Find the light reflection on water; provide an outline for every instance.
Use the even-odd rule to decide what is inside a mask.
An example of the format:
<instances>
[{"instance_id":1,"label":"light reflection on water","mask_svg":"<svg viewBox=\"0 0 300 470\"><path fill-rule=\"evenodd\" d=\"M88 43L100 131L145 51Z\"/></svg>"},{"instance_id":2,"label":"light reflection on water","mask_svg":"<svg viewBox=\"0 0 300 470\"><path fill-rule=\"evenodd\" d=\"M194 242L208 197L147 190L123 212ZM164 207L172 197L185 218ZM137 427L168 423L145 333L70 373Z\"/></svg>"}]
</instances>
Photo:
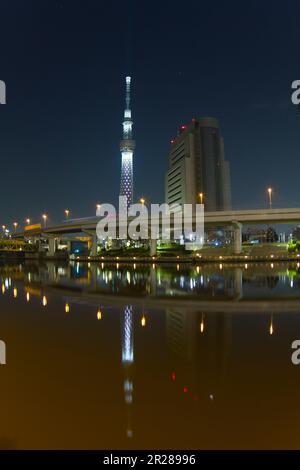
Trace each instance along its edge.
<instances>
[{"instance_id":1,"label":"light reflection on water","mask_svg":"<svg viewBox=\"0 0 300 470\"><path fill-rule=\"evenodd\" d=\"M244 299L261 299L263 306L266 299L296 299L299 295L299 272L296 264L266 264L232 267L224 265L175 266L117 266L73 264L46 264L6 265L0 267L1 290L0 299L0 338L7 344L7 364L0 367L0 376L2 407L0 431L0 446L7 448L111 448L300 448L300 437L297 429L300 368L291 364L291 342L300 336L300 317L297 313L252 310L241 314L218 311L209 312L201 310L201 303L188 309L175 296L210 301L217 299L240 302ZM166 306L149 307L137 300L154 297L174 299ZM129 300L117 306L106 300L107 294L117 297L127 295Z\"/></svg>"},{"instance_id":2,"label":"light reflection on water","mask_svg":"<svg viewBox=\"0 0 300 470\"><path fill-rule=\"evenodd\" d=\"M298 297L300 286L300 270L299 263L251 263L240 265L213 264L201 265L137 265L94 263L77 263L61 264L48 263L40 264L36 263L20 265L0 266L1 289L3 294L9 286L13 277L16 282L21 281L28 287L49 286L70 289L79 291L118 295L173 297L188 296L204 300L217 299L225 299L282 298Z\"/></svg>"}]
</instances>

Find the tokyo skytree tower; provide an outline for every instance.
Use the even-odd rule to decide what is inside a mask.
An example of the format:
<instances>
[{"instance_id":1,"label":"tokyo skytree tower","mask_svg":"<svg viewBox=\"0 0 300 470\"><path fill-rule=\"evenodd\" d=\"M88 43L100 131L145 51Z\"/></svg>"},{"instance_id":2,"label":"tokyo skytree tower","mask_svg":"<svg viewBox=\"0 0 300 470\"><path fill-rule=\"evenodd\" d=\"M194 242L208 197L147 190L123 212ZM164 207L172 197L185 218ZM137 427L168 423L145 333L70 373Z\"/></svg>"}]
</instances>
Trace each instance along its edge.
<instances>
[{"instance_id":1,"label":"tokyo skytree tower","mask_svg":"<svg viewBox=\"0 0 300 470\"><path fill-rule=\"evenodd\" d=\"M133 202L133 154L135 146L135 142L132 137L132 127L133 123L131 119L130 98L130 91L131 77L127 76L126 79L126 103L124 112L123 131L123 138L120 143L120 149L122 157L121 170L121 175L120 196L127 196L127 206L131 205Z\"/></svg>"}]
</instances>

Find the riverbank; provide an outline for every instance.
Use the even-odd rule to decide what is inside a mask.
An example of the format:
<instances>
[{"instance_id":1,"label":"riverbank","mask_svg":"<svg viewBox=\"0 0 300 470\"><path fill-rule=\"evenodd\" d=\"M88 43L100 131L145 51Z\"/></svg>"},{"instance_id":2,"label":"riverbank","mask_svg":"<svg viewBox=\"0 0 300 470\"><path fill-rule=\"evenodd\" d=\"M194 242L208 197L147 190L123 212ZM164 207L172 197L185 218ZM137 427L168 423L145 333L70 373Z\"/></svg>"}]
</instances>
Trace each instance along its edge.
<instances>
[{"instance_id":1,"label":"riverbank","mask_svg":"<svg viewBox=\"0 0 300 470\"><path fill-rule=\"evenodd\" d=\"M124 256L77 256L72 259L66 256L32 256L32 254L24 256L26 260L45 260L62 261L85 262L96 262L101 263L105 262L114 263L120 263L133 264L137 263L154 264L152 263L158 264L199 263L231 263L272 262L300 262L300 254L294 254L286 253L284 254L278 254L258 255L254 256L242 254L238 255L214 255L172 256Z\"/></svg>"},{"instance_id":2,"label":"riverbank","mask_svg":"<svg viewBox=\"0 0 300 470\"><path fill-rule=\"evenodd\" d=\"M66 251L56 252L54 256L49 256L48 252L1 251L0 252L0 260L8 259L46 261L44 260L63 261L86 262L97 262L124 263L128 264L143 263L147 264L158 263L178 264L179 263L240 263L263 262L271 262L275 261L286 262L300 262L300 253L289 253L286 244L267 244L251 247L243 247L242 253L238 254L233 254L229 248L205 248L199 252L173 251L171 250L167 253L158 251L155 256L150 256L148 253L136 251L132 253L121 251L103 252L95 256L84 254L69 255Z\"/></svg>"}]
</instances>

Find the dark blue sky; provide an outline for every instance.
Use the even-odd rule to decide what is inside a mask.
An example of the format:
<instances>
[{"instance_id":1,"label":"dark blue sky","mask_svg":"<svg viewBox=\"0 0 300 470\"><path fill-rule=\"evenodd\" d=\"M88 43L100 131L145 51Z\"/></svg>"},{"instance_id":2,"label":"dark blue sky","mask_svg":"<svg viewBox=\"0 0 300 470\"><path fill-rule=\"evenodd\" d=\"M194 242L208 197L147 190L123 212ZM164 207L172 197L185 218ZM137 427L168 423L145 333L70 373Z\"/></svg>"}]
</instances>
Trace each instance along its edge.
<instances>
[{"instance_id":1,"label":"dark blue sky","mask_svg":"<svg viewBox=\"0 0 300 470\"><path fill-rule=\"evenodd\" d=\"M73 217L93 215L96 202L115 202L119 192L120 166L119 144L124 100L124 76L132 74L133 101L132 105L136 151L134 163L135 197L142 195L153 202L164 202L164 176L168 162L169 143L179 125L190 121L193 116L214 116L219 119L225 142L225 154L231 165L233 201L233 207L263 207L267 200L265 190L268 185L274 186L274 206L299 206L300 117L291 101L291 82L300 78L299 54L300 34L300 1L256 0L245 2L229 0L179 2L175 0L152 1L50 0L1 0L0 57L0 77L7 85L7 105L0 107L0 152L1 178L0 223L22 222L27 215L37 221L43 211L47 211L52 220L61 220L66 207L71 208Z\"/></svg>"}]
</instances>

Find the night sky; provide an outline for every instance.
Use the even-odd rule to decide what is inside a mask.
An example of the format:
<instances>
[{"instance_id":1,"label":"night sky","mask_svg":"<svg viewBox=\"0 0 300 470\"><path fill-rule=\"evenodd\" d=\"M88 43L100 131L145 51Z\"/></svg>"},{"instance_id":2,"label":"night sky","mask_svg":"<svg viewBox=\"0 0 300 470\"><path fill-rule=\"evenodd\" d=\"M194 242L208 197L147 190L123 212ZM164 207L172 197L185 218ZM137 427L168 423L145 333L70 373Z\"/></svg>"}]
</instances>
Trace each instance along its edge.
<instances>
[{"instance_id":1,"label":"night sky","mask_svg":"<svg viewBox=\"0 0 300 470\"><path fill-rule=\"evenodd\" d=\"M267 207L267 185L274 187L274 206L300 206L299 176L300 164L300 116L291 101L291 82L300 78L299 54L300 34L300 1L256 0L246 2L227 0L180 2L176 0L144 1L59 0L0 0L0 79L7 83L7 105L0 105L0 151L1 179L0 224L11 224L15 219L21 223L28 215L36 222L45 210L53 222L62 220L65 207L71 209L73 217L93 216L96 202L116 202L119 192L121 159L119 148L124 97L124 80L127 73L132 76L132 108L136 146L134 161L134 185L135 199L143 195L150 202L164 202L164 176L167 168L170 140L176 135L179 125L190 122L193 116L213 116L219 119L225 142L225 154L231 165L233 208Z\"/></svg>"}]
</instances>

